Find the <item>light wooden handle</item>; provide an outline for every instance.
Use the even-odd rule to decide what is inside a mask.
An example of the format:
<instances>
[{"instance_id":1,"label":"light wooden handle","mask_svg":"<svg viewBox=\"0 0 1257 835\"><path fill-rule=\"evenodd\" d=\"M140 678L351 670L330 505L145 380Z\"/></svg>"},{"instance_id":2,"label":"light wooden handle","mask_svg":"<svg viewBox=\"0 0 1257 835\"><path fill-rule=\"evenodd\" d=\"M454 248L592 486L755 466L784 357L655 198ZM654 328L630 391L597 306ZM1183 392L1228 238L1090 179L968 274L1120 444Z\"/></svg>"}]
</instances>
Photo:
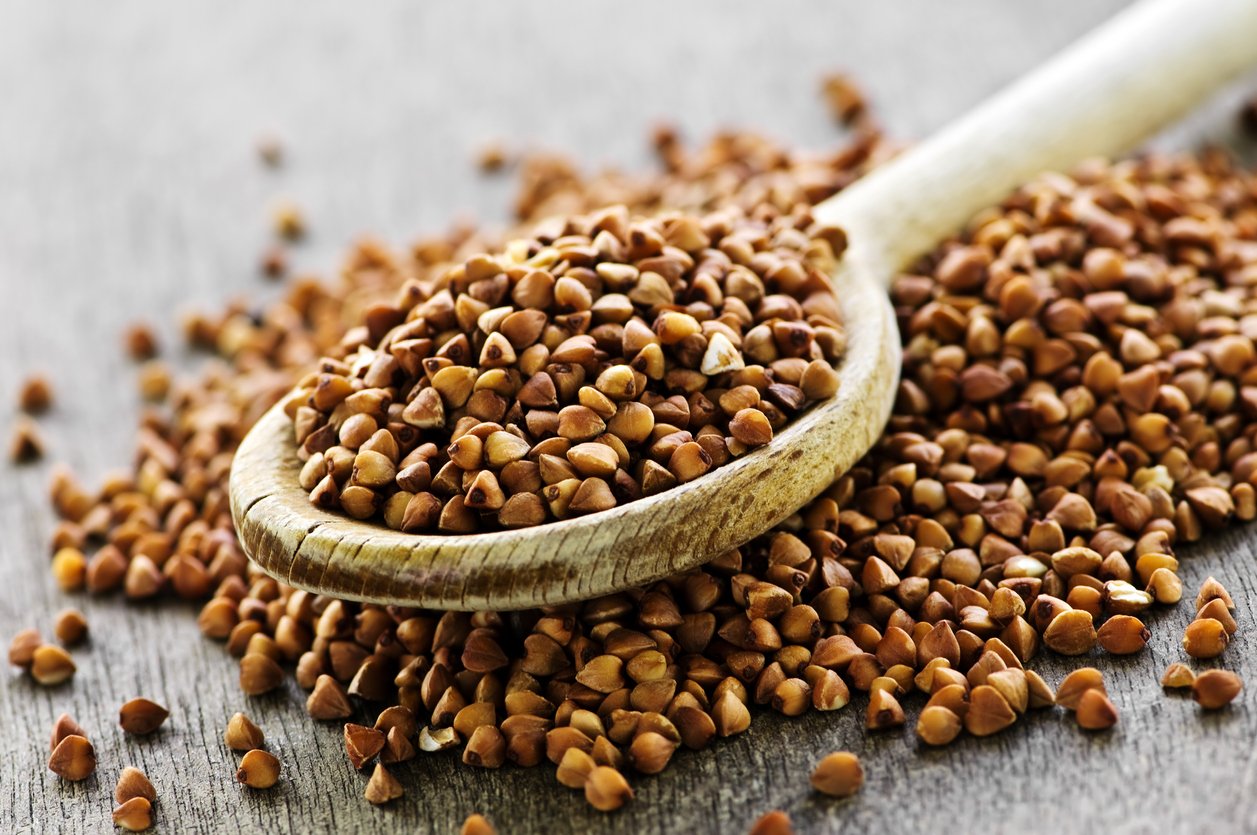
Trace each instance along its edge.
<instances>
[{"instance_id":1,"label":"light wooden handle","mask_svg":"<svg viewBox=\"0 0 1257 835\"><path fill-rule=\"evenodd\" d=\"M1069 167L1088 157L1121 154L1192 109L1225 82L1257 62L1257 0L1141 0L931 138L856 183L816 208L817 217L847 229L853 249L864 249L863 256L892 270L902 269L959 229L979 210L999 202L1019 185L1044 171Z\"/></svg>"}]
</instances>

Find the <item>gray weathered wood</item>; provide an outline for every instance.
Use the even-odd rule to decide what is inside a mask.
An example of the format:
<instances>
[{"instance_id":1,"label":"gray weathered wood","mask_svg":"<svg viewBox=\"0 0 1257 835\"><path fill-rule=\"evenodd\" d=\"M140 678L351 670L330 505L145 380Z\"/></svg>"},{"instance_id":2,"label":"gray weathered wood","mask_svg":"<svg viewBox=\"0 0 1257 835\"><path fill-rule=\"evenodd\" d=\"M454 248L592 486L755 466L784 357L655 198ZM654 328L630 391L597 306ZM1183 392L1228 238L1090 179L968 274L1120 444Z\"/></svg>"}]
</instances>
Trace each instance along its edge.
<instances>
[{"instance_id":1,"label":"gray weathered wood","mask_svg":"<svg viewBox=\"0 0 1257 835\"><path fill-rule=\"evenodd\" d=\"M500 219L509 187L471 174L468 158L485 137L575 150L583 158L642 164L645 130L655 118L676 115L692 137L724 124L755 125L808 146L821 148L833 133L814 93L820 71L846 65L864 79L895 135L925 135L1121 6L1120 0L1050 3L771 4L722 2L532 3L183 3L11 1L0 7L0 411L5 428L23 370L50 372L60 397L45 426L54 455L93 477L129 459L137 404L134 369L120 354L119 333L133 317L160 323L168 345L176 344L172 312L194 304L218 306L232 294L273 294L253 272L272 198L291 194L307 208L314 235L298 263L329 273L352 236L369 231L399 242L469 209ZM1239 832L1257 830L1254 694L1229 711L1202 719L1191 702L1161 694L1155 678L1178 651L1185 608L1154 619L1150 650L1130 661L1104 661L1123 720L1108 736L1085 736L1059 715L1042 716L988 741L968 739L946 751L918 753L909 732L866 737L858 709L793 722L761 717L747 735L699 754L683 753L663 776L636 780L637 802L606 818L554 783L550 769L475 771L447 756L420 758L401 773L409 794L394 809L376 810L361 800L363 778L347 770L337 729L308 721L296 691L250 700L238 694L233 660L196 632L193 607L171 603L143 606L61 595L47 576L46 466L3 467L0 486L0 637L32 624L48 630L55 611L71 603L86 610L95 633L72 684L45 691L14 674L0 688L0 831L107 833L113 779L124 764L143 766L160 792L157 832L451 832L471 810L485 812L505 832L740 832L768 808L787 808L802 831ZM230 779L235 761L219 742L222 724L238 708L257 718L289 768L281 788L263 795L243 792ZM1189 551L1182 572L1189 588L1215 573L1240 600L1240 622L1251 625L1257 533L1236 531ZM73 713L96 740L101 766L96 780L64 787L44 769L48 727L62 709ZM818 755L841 746L864 756L869 782L856 800L834 804L811 796L805 775ZM115 723L119 704L142 693L172 708L169 726L151 740L125 739ZM1227 140L1235 94L1175 135L1180 146L1203 134ZM258 167L252 140L266 128L290 138L290 164L277 173ZM1257 684L1257 663L1246 627L1222 660ZM1076 662L1039 663L1052 683Z\"/></svg>"}]
</instances>

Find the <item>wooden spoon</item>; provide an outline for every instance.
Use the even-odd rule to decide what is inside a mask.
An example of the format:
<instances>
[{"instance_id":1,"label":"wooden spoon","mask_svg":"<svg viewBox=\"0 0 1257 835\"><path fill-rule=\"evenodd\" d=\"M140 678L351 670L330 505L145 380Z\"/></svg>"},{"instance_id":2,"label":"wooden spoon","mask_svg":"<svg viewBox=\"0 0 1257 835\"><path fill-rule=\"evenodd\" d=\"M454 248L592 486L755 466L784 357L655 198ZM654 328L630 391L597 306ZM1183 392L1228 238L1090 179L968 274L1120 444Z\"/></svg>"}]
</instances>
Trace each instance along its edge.
<instances>
[{"instance_id":1,"label":"wooden spoon","mask_svg":"<svg viewBox=\"0 0 1257 835\"><path fill-rule=\"evenodd\" d=\"M886 288L894 275L964 224L974 213L997 202L1040 171L1070 167L1088 156L1117 154L1186 112L1223 82L1257 61L1257 0L1145 0L1124 12L985 104L815 209L817 218L845 227L851 244L835 277L849 341L839 394L799 417L766 446L694 482L611 510L523 530L452 536L411 535L319 510L298 483L299 466L291 423L278 406L266 414L244 439L234 459L229 491L236 529L247 553L265 572L293 586L349 599L441 609L504 610L555 604L607 594L691 569L767 530L810 500L864 455L882 432L896 394L901 346Z\"/></svg>"}]
</instances>

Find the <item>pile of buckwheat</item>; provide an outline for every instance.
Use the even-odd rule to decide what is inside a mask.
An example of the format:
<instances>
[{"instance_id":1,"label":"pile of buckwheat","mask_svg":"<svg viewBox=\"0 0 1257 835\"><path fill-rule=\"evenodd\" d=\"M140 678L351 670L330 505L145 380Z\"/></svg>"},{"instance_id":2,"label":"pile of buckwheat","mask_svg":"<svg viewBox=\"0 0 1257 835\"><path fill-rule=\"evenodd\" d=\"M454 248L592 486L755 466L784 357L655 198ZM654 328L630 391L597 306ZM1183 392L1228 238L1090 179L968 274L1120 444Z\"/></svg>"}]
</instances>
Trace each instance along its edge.
<instances>
[{"instance_id":1,"label":"pile of buckwheat","mask_svg":"<svg viewBox=\"0 0 1257 835\"><path fill-rule=\"evenodd\" d=\"M426 280L410 279L397 291L395 303L376 303L286 401L303 465L300 481L314 504L364 520L378 514L391 529L465 534L492 528L518 528L608 509L695 479L771 439L789 419L838 390L836 364L846 348L838 302L827 274L847 243L841 231L812 223L806 204L795 204L787 214L765 202L751 216L737 209L633 219L623 204L582 216L556 218L499 253L476 254Z\"/></svg>"},{"instance_id":2,"label":"pile of buckwheat","mask_svg":"<svg viewBox=\"0 0 1257 835\"><path fill-rule=\"evenodd\" d=\"M307 452L323 461L305 481L355 516L381 513L402 530L436 525L451 531L494 521L507 526L561 516L543 494L518 516L468 498L489 472L501 496L536 495L538 484L606 479L590 511L645 491L620 452L588 470L572 453L607 430L629 402L643 402L642 419L693 436L640 458L684 481L672 460L687 445L729 444L732 412L717 395L697 410L688 388L635 368L626 350L622 385L632 380L633 397L603 390L588 369L555 383L543 406L526 402L522 389L572 336L553 322L588 310L589 339L579 343L614 367L634 325L647 344L660 333L658 298L602 301L623 291L616 278L598 295L580 278L564 290L578 300L528 318L537 340L504 340L502 373L490 363L432 426L405 420L447 365L427 362L451 342L480 356L517 310L502 315L507 289L479 252L507 252L519 264L568 237L591 263L601 258L595 217L688 217L686 260L658 287L701 309L686 331L722 336L777 374L746 346L771 290L794 298L771 272L784 262L798 264L812 228L808 210L894 152L872 126L863 103L843 81L826 87L835 108L857 120L851 143L829 154L807 157L750 134L727 134L688 150L671 130L655 136L665 172L654 176L601 175L587 180L565 158L537 157L523 161L516 254L470 228L423 241L402 253L364 242L353 251L337 283L291 282L285 300L259 312L239 308L188 317L187 338L220 356L202 377L176 384L140 427L137 466L88 491L62 469L53 480L52 500L64 520L54 534L54 574L65 589L202 599L201 630L240 658L240 686L250 696L283 686L288 668L308 692L308 714L342 726L351 768L373 769L367 800L385 803L403 794L395 765L443 749L459 749L468 766L546 765L599 810L615 810L633 796L627 775L661 772L679 748L699 749L747 729L757 709L791 715L843 709L854 690L867 693L866 723L871 732L908 722L911 711L920 739L944 746L961 734L997 734L1028 711L1062 707L1083 729L1103 730L1118 721L1102 671L1081 666L1055 688L1027 667L1039 651L1090 657L1141 652L1149 636L1143 614L1186 595L1199 614L1184 636L1185 658L1217 658L1236 630L1228 591L1211 578L1197 593L1184 592L1173 551L1206 531L1257 517L1257 177L1215 152L1088 164L1071 175L1045 174L977 218L894 284L905 367L893 418L877 448L829 489L778 527L696 571L581 604L510 614L427 611L354 604L292 589L252 571L234 538L225 482L236 445L259 414L303 380L315 398L327 385L346 389L340 399L292 409ZM1189 687L1203 708L1222 708L1241 692L1236 675L1171 664L1164 687ZM606 425L560 442L509 430L509 412L545 409L547 430L581 404ZM852 754L826 756L812 776L813 786L836 797L859 790L864 771ZM726 217L756 227L773 258L715 256ZM346 501L355 469L392 469L387 495ZM453 471L420 525L409 525L410 507L450 467L479 471L469 486ZM672 366L729 395L739 371L705 375L698 349ZM369 426L338 405L374 389L385 391ZM243 715L227 731L231 747L261 750L261 733ZM841 352L809 349L781 375L790 381ZM422 454L424 489L408 489L406 443ZM398 341L429 340L428 356L397 358ZM464 438L478 437L476 467L458 465ZM39 636L25 636L15 661L30 666ZM553 215L579 217L541 235L536 223ZM491 391L491 411L468 407L472 392ZM779 832L789 820L771 813L756 831ZM529 345L544 344L549 356L524 365ZM460 496L462 527L442 524ZM364 448L386 453L382 462L358 462ZM365 379L395 359L380 387ZM482 817L463 831L492 831Z\"/></svg>"}]
</instances>

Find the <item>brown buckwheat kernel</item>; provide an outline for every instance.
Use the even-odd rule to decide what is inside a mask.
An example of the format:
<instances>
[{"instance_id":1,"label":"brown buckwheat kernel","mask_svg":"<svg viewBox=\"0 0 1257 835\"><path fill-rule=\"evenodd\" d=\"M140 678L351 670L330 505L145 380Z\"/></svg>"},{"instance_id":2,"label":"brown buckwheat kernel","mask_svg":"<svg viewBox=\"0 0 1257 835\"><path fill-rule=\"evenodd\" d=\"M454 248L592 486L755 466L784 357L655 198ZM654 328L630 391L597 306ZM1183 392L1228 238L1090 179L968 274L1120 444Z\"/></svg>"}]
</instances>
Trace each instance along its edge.
<instances>
[{"instance_id":1,"label":"brown buckwheat kernel","mask_svg":"<svg viewBox=\"0 0 1257 835\"><path fill-rule=\"evenodd\" d=\"M1239 694L1243 686L1241 678L1231 671L1213 669L1203 672L1197 676L1191 686L1193 699L1205 709L1218 709L1232 702Z\"/></svg>"},{"instance_id":2,"label":"brown buckwheat kernel","mask_svg":"<svg viewBox=\"0 0 1257 835\"><path fill-rule=\"evenodd\" d=\"M815 790L832 797L848 797L856 793L861 788L864 778L863 768L858 757L850 752L841 751L829 754L818 762L811 775L811 784Z\"/></svg>"}]
</instances>

